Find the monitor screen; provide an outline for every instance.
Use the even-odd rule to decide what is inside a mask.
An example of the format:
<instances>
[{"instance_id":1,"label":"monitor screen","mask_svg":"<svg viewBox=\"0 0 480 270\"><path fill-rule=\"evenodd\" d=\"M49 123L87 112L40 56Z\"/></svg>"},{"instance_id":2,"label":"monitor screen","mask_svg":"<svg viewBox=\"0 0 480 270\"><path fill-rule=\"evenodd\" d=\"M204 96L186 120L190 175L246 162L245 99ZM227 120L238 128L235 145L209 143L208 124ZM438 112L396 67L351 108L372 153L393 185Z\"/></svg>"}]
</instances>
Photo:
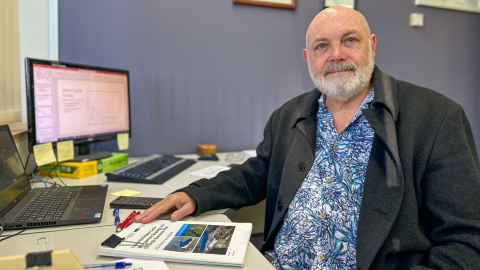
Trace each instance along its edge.
<instances>
[{"instance_id":1,"label":"monitor screen","mask_svg":"<svg viewBox=\"0 0 480 270\"><path fill-rule=\"evenodd\" d=\"M128 71L103 68L67 63L38 60L26 58L27 87L29 114L29 130L31 134L32 145L58 141L74 140L76 144L114 139L117 133L130 133L129 88Z\"/></svg>"},{"instance_id":2,"label":"monitor screen","mask_svg":"<svg viewBox=\"0 0 480 270\"><path fill-rule=\"evenodd\" d=\"M22 162L19 155L8 125L0 126L0 217L14 204L18 198L29 190L30 190L30 185L25 173Z\"/></svg>"}]
</instances>

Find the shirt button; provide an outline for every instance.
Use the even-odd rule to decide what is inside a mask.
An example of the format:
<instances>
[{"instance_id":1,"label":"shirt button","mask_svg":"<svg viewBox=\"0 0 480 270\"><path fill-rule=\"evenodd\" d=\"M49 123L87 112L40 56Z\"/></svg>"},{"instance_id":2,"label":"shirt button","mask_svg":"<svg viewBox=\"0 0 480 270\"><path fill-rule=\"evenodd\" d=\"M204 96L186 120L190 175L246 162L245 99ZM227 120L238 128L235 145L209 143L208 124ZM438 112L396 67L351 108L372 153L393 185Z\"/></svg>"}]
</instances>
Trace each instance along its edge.
<instances>
[{"instance_id":1,"label":"shirt button","mask_svg":"<svg viewBox=\"0 0 480 270\"><path fill-rule=\"evenodd\" d=\"M320 254L318 257L319 260L322 261L325 259L324 255Z\"/></svg>"},{"instance_id":2,"label":"shirt button","mask_svg":"<svg viewBox=\"0 0 480 270\"><path fill-rule=\"evenodd\" d=\"M332 148L333 150L337 150L338 146L337 148L337 145L333 145Z\"/></svg>"},{"instance_id":3,"label":"shirt button","mask_svg":"<svg viewBox=\"0 0 480 270\"><path fill-rule=\"evenodd\" d=\"M327 117L325 120L325 121L329 122L331 119Z\"/></svg>"},{"instance_id":4,"label":"shirt button","mask_svg":"<svg viewBox=\"0 0 480 270\"><path fill-rule=\"evenodd\" d=\"M332 183L333 182L332 178L327 178L327 183Z\"/></svg>"},{"instance_id":5,"label":"shirt button","mask_svg":"<svg viewBox=\"0 0 480 270\"><path fill-rule=\"evenodd\" d=\"M326 218L326 214L325 213L321 213L320 217L323 219L325 219Z\"/></svg>"},{"instance_id":6,"label":"shirt button","mask_svg":"<svg viewBox=\"0 0 480 270\"><path fill-rule=\"evenodd\" d=\"M301 171L305 170L306 166L305 163L301 162L298 164L298 169Z\"/></svg>"}]
</instances>

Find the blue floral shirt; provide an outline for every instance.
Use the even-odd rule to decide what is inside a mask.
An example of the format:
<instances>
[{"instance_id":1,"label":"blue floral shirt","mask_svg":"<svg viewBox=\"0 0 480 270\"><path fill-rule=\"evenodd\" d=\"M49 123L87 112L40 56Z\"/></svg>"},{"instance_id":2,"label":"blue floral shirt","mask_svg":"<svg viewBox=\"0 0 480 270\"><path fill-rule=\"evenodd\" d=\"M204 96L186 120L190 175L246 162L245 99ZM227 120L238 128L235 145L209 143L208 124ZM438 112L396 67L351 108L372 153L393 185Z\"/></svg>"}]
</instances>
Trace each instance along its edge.
<instances>
[{"instance_id":1,"label":"blue floral shirt","mask_svg":"<svg viewBox=\"0 0 480 270\"><path fill-rule=\"evenodd\" d=\"M334 127L332 114L325 108L324 95L320 96L317 117L316 156L313 166L290 204L282 226L275 240L274 250L266 252L274 258L273 265L278 269L356 269L356 234L361 202L363 194L364 182L374 134L373 130L361 111L370 107L375 93L372 89L348 125L339 134Z\"/></svg>"}]
</instances>

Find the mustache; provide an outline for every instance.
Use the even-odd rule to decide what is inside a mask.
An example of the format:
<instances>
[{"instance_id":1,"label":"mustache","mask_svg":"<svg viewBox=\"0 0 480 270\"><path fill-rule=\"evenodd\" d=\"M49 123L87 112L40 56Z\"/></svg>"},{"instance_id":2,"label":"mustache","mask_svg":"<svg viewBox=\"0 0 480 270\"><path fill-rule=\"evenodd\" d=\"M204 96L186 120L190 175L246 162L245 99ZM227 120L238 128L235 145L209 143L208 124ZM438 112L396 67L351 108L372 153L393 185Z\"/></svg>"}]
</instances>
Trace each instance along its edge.
<instances>
[{"instance_id":1,"label":"mustache","mask_svg":"<svg viewBox=\"0 0 480 270\"><path fill-rule=\"evenodd\" d=\"M339 63L333 63L325 67L322 71L322 75L325 76L329 74L330 73L340 71L348 71L352 70L353 71L357 71L357 66L353 63L341 62L337 62Z\"/></svg>"}]
</instances>

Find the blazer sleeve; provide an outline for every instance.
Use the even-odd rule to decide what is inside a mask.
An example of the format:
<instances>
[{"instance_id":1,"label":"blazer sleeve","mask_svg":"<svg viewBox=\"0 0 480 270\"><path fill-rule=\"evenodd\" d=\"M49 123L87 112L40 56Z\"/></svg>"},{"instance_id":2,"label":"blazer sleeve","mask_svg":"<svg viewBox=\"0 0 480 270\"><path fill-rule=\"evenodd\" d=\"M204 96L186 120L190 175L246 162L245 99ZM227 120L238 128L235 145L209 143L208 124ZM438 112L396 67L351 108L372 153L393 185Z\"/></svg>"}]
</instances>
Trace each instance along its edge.
<instances>
[{"instance_id":1,"label":"blazer sleeve","mask_svg":"<svg viewBox=\"0 0 480 270\"><path fill-rule=\"evenodd\" d=\"M473 136L469 122L463 110L459 105L454 104L446 115L440 128L427 164L425 176L422 181L422 188L424 192L424 202L430 224L427 236L433 245L428 254L428 268L439 269L478 269L480 264L480 165ZM423 266L416 269L425 269Z\"/></svg>"},{"instance_id":2,"label":"blazer sleeve","mask_svg":"<svg viewBox=\"0 0 480 270\"><path fill-rule=\"evenodd\" d=\"M257 156L250 158L241 165L233 167L230 170L221 172L215 177L210 179L202 179L195 182L186 187L179 190L185 192L193 198L196 202L196 211L191 215L195 216L209 210L240 207L257 204L266 197L267 182L271 157L273 140L272 131L272 124L275 112L268 121L264 131L264 140L256 147Z\"/></svg>"}]
</instances>

